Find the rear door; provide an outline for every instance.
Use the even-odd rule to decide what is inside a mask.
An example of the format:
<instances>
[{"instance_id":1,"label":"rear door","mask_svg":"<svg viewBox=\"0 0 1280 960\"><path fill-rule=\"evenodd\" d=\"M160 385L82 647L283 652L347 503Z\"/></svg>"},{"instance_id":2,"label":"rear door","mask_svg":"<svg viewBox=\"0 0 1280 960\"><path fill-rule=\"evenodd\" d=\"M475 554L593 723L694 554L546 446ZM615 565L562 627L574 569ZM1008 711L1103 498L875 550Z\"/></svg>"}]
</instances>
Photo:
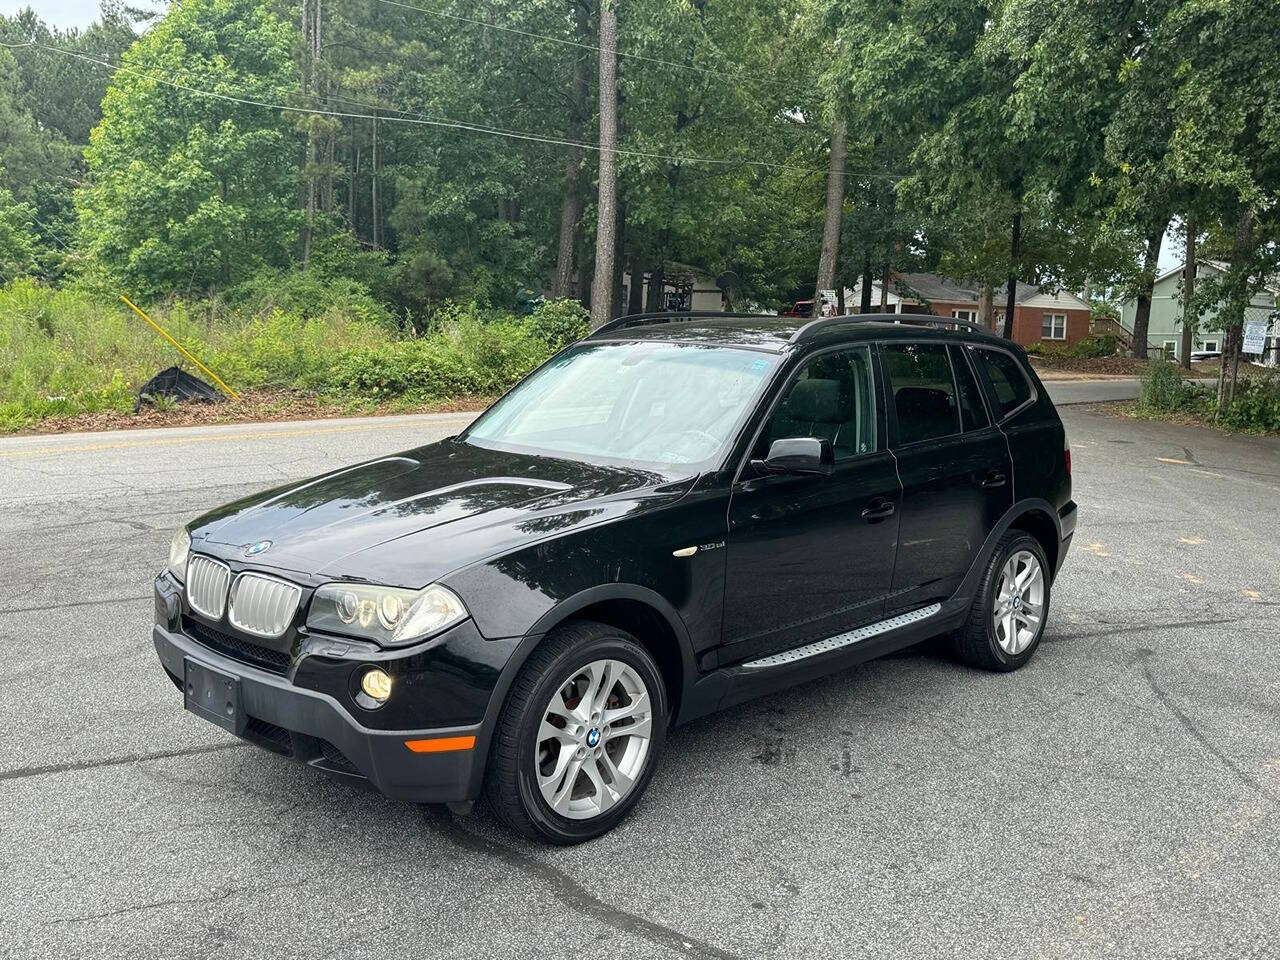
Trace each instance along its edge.
<instances>
[{"instance_id":1,"label":"rear door","mask_svg":"<svg viewBox=\"0 0 1280 960\"><path fill-rule=\"evenodd\" d=\"M751 449L750 459L763 460L773 440L791 437L815 437L831 441L836 458L832 474L825 476L765 475L746 463L733 489L729 511L722 664L745 661L830 637L880 618L891 582L898 527L899 486L894 460L885 443L885 424L879 404L872 347L862 345L825 352L807 361L789 381Z\"/></svg>"},{"instance_id":2,"label":"rear door","mask_svg":"<svg viewBox=\"0 0 1280 960\"><path fill-rule=\"evenodd\" d=\"M1007 440L990 416L964 347L935 340L920 343L894 342L881 345L881 362L885 373L891 425L891 447L897 459L903 494L899 545L888 614L950 598L964 578L989 533L1012 504L1012 468Z\"/></svg>"},{"instance_id":3,"label":"rear door","mask_svg":"<svg viewBox=\"0 0 1280 960\"><path fill-rule=\"evenodd\" d=\"M1017 498L1039 497L1057 506L1069 498L1069 479L1064 460L1065 433L1061 421L1048 396L1038 389L1032 377L1024 369L1023 362L1010 351L1000 348L975 345L969 348L969 355L987 388L989 404L1008 440L1013 462Z\"/></svg>"}]
</instances>

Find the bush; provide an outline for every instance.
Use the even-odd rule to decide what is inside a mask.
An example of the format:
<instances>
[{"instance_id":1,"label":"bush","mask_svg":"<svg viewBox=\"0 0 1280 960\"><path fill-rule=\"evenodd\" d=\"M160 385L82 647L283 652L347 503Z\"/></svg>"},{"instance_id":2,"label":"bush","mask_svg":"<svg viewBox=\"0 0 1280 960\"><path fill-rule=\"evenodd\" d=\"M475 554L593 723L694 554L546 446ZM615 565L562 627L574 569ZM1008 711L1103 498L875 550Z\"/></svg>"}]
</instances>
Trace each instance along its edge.
<instances>
[{"instance_id":1,"label":"bush","mask_svg":"<svg viewBox=\"0 0 1280 960\"><path fill-rule=\"evenodd\" d=\"M1224 413L1221 421L1224 425L1234 429L1272 433L1280 433L1280 378L1273 374L1238 381L1232 403Z\"/></svg>"},{"instance_id":2,"label":"bush","mask_svg":"<svg viewBox=\"0 0 1280 960\"><path fill-rule=\"evenodd\" d=\"M239 291L238 304L176 302L147 308L150 316L235 390L265 387L306 391L339 399L431 401L500 393L562 346L586 333L586 313L572 301L553 301L526 318L472 304L448 304L431 316L426 337L405 336L354 282L279 274L276 287L262 274ZM137 389L158 371L174 364L190 369L191 364L136 315L101 291L82 288L57 290L25 278L0 288L0 430L20 429L51 416L133 408Z\"/></svg>"},{"instance_id":3,"label":"bush","mask_svg":"<svg viewBox=\"0 0 1280 960\"><path fill-rule=\"evenodd\" d=\"M554 350L558 350L569 344L586 336L590 329L590 315L578 301L568 298L544 301L529 317L529 323L536 334Z\"/></svg>"},{"instance_id":4,"label":"bush","mask_svg":"<svg viewBox=\"0 0 1280 960\"><path fill-rule=\"evenodd\" d=\"M1187 408L1192 398L1195 388L1189 388L1178 371L1176 365L1162 360L1151 362L1142 376L1138 406L1141 411L1153 413L1171 413Z\"/></svg>"},{"instance_id":5,"label":"bush","mask_svg":"<svg viewBox=\"0 0 1280 960\"><path fill-rule=\"evenodd\" d=\"M530 326L510 317L483 319L473 306L451 306L439 312L433 322L433 332L421 339L394 342L345 354L336 360L331 381L331 388L357 397L380 400L398 396L420 399L454 398L469 395L488 395L504 391L526 372L552 354L553 350Z\"/></svg>"},{"instance_id":6,"label":"bush","mask_svg":"<svg viewBox=\"0 0 1280 960\"><path fill-rule=\"evenodd\" d=\"M1087 358L1107 357L1116 355L1118 344L1116 336L1108 334L1101 336L1083 338L1071 347L1071 351L1076 357Z\"/></svg>"}]
</instances>

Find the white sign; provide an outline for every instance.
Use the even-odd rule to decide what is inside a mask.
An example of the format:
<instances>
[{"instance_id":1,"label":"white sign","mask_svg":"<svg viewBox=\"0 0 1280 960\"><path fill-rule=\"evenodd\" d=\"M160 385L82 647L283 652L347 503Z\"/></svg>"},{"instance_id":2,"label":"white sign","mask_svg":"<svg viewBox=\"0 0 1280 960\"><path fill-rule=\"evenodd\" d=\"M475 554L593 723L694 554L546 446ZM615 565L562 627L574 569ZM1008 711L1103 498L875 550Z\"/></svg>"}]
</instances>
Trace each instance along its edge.
<instances>
[{"instance_id":1,"label":"white sign","mask_svg":"<svg viewBox=\"0 0 1280 960\"><path fill-rule=\"evenodd\" d=\"M1249 320L1245 324L1242 352L1248 354L1261 355L1264 350L1268 324L1266 320Z\"/></svg>"}]
</instances>

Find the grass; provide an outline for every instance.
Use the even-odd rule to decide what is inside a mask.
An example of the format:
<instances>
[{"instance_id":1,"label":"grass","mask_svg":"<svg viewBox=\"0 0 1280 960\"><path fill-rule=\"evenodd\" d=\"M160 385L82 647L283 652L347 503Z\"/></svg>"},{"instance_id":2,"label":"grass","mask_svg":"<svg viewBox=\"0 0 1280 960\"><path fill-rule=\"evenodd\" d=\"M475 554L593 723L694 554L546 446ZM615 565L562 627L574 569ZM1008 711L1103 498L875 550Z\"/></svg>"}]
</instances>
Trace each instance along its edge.
<instances>
[{"instance_id":1,"label":"grass","mask_svg":"<svg viewBox=\"0 0 1280 960\"><path fill-rule=\"evenodd\" d=\"M321 292L309 304L231 306L177 301L149 307L149 315L236 391L320 398L326 405L409 409L448 406L459 398L497 395L564 344L585 332L585 314L575 302L552 302L527 318L470 305L449 305L416 322L425 335L406 334L383 312L352 305L348 296L327 305ZM105 301L84 290L57 289L20 279L0 288L0 432L71 422L86 415L127 415L134 410L138 388L159 370L175 364L203 377L160 336L121 303Z\"/></svg>"},{"instance_id":2,"label":"grass","mask_svg":"<svg viewBox=\"0 0 1280 960\"><path fill-rule=\"evenodd\" d=\"M1233 398L1222 413L1218 415L1216 388L1203 386L1183 380L1181 372L1174 364L1163 361L1154 361L1143 375L1140 396L1133 409L1134 415L1141 418L1192 422L1242 432L1280 436L1280 378L1275 371L1247 371L1248 375L1237 382Z\"/></svg>"}]
</instances>

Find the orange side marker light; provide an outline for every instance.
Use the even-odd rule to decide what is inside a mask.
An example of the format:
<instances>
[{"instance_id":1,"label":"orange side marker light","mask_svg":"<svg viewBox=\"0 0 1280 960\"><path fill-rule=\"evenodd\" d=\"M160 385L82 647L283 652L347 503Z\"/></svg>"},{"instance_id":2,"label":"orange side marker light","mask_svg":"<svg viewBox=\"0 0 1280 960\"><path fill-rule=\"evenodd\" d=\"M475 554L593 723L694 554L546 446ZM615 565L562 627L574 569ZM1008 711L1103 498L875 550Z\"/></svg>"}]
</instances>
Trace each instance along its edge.
<instances>
[{"instance_id":1,"label":"orange side marker light","mask_svg":"<svg viewBox=\"0 0 1280 960\"><path fill-rule=\"evenodd\" d=\"M475 735L422 739L406 740L405 744L408 749L416 753L450 752L473 749L475 742Z\"/></svg>"}]
</instances>

